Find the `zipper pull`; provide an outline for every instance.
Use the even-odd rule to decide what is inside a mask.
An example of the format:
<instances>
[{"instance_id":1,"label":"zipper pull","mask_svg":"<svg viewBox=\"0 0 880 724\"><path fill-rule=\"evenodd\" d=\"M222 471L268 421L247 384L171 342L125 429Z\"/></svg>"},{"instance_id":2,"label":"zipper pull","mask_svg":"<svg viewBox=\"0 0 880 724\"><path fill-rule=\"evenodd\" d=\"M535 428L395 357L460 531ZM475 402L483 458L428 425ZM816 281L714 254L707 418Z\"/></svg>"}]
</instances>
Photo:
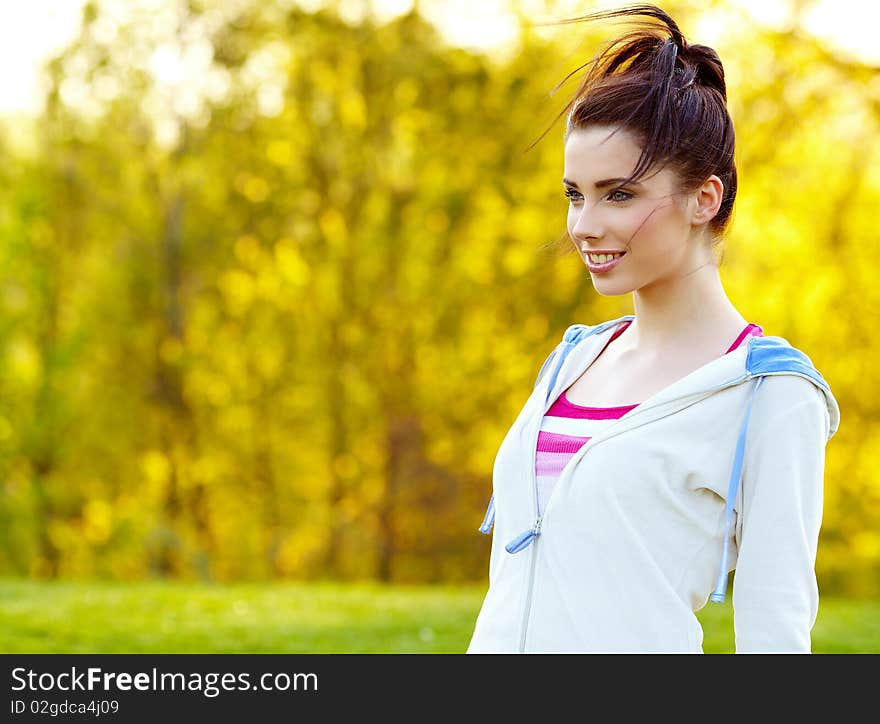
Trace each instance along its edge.
<instances>
[{"instance_id":1,"label":"zipper pull","mask_svg":"<svg viewBox=\"0 0 880 724\"><path fill-rule=\"evenodd\" d=\"M488 535L490 532L494 523L495 514L494 499L494 493L490 499L484 519L478 530L482 533Z\"/></svg>"},{"instance_id":2,"label":"zipper pull","mask_svg":"<svg viewBox=\"0 0 880 724\"><path fill-rule=\"evenodd\" d=\"M529 546L540 534L540 528L543 516L539 516L533 528L526 531L518 536L513 540L506 544L505 549L507 552L512 554L517 553Z\"/></svg>"}]
</instances>

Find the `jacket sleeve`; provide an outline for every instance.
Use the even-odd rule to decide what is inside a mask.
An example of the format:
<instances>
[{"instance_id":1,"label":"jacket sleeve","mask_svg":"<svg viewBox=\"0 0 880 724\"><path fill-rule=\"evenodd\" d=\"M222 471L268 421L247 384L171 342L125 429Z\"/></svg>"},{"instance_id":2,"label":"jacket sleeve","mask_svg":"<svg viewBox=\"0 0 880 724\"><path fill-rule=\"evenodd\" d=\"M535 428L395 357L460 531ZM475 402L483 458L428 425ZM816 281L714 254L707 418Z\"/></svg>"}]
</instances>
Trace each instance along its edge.
<instances>
[{"instance_id":1,"label":"jacket sleeve","mask_svg":"<svg viewBox=\"0 0 880 724\"><path fill-rule=\"evenodd\" d=\"M812 387L813 393L771 416L767 423L757 430L746 456L741 484L742 512L737 521L737 562L733 582L734 629L737 653L811 653L811 628L818 612L818 587L815 572L815 562L823 508L825 450L829 421L822 393Z\"/></svg>"}]
</instances>

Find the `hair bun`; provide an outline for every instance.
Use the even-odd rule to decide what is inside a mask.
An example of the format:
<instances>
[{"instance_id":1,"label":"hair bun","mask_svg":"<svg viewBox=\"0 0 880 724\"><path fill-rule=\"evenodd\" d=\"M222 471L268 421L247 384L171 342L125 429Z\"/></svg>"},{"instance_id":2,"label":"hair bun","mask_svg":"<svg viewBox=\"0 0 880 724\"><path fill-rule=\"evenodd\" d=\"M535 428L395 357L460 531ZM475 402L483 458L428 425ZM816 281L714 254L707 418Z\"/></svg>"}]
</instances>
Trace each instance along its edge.
<instances>
[{"instance_id":1,"label":"hair bun","mask_svg":"<svg viewBox=\"0 0 880 724\"><path fill-rule=\"evenodd\" d=\"M722 63L716 51L708 46L695 44L686 46L683 50L680 50L680 56L685 66L693 69L693 77L691 81L710 88L715 88L726 101L726 83Z\"/></svg>"}]
</instances>

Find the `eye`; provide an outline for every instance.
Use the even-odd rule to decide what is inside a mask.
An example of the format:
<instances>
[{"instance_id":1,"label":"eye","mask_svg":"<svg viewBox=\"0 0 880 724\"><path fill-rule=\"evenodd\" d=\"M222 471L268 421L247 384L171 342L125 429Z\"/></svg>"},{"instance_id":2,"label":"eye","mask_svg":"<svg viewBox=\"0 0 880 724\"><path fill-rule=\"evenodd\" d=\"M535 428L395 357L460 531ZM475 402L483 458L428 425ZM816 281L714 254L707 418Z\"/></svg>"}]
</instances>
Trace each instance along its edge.
<instances>
[{"instance_id":1,"label":"eye","mask_svg":"<svg viewBox=\"0 0 880 724\"><path fill-rule=\"evenodd\" d=\"M621 189L616 189L609 194L608 197L609 198L616 203L618 203L629 200L632 196L632 194ZM618 194L622 194L624 196L622 198L612 199Z\"/></svg>"},{"instance_id":2,"label":"eye","mask_svg":"<svg viewBox=\"0 0 880 724\"><path fill-rule=\"evenodd\" d=\"M616 189L608 194L606 198L610 200L614 203L621 203L630 200L634 195L621 189ZM564 193L565 196L572 202L574 202L581 198L580 193L570 187L566 187Z\"/></svg>"}]
</instances>

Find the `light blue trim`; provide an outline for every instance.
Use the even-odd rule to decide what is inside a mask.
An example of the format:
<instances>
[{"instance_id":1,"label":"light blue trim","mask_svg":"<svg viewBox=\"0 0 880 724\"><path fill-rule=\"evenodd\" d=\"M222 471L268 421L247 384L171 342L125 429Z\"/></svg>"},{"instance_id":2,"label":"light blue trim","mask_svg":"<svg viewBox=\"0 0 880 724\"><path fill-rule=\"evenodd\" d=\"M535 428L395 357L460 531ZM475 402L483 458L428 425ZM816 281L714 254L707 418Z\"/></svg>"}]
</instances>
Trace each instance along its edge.
<instances>
[{"instance_id":1,"label":"light blue trim","mask_svg":"<svg viewBox=\"0 0 880 724\"><path fill-rule=\"evenodd\" d=\"M830 389L828 384L805 353L793 347L783 338L775 336L753 337L750 341L746 362L746 367L750 374L754 376L782 372L799 374L808 378L821 388L830 393Z\"/></svg>"},{"instance_id":2,"label":"light blue trim","mask_svg":"<svg viewBox=\"0 0 880 724\"><path fill-rule=\"evenodd\" d=\"M746 364L747 371L751 376L788 374L799 376L813 383L824 394L828 415L827 441L838 431L840 419L840 408L828 384L805 353L793 347L782 337L772 336L768 337L753 337L750 341Z\"/></svg>"},{"instance_id":3,"label":"light blue trim","mask_svg":"<svg viewBox=\"0 0 880 724\"><path fill-rule=\"evenodd\" d=\"M495 514L494 497L494 493L490 498L490 499L485 516L482 523L479 528L479 531L484 534L489 534L494 523Z\"/></svg>"},{"instance_id":4,"label":"light blue trim","mask_svg":"<svg viewBox=\"0 0 880 724\"><path fill-rule=\"evenodd\" d=\"M724 602L728 576L728 558L729 536L732 519L733 506L741 476L744 456L745 441L752 405L757 391L765 377L759 377L751 395L737 441L735 456L728 485L722 555L719 567L719 573L715 589L709 598L714 602L719 603Z\"/></svg>"},{"instance_id":5,"label":"light blue trim","mask_svg":"<svg viewBox=\"0 0 880 724\"><path fill-rule=\"evenodd\" d=\"M554 389L559 372L567 356L579 342L588 337L602 332L610 327L618 325L623 321L635 319L635 315L625 315L622 317L593 326L581 324L575 324L568 327L563 336L563 340L551 354L542 366L541 371L561 349L561 353L556 363L548 385L545 400L545 405L549 398L551 393ZM540 371L536 383L540 379Z\"/></svg>"},{"instance_id":6,"label":"light blue trim","mask_svg":"<svg viewBox=\"0 0 880 724\"><path fill-rule=\"evenodd\" d=\"M549 400L550 394L554 387L561 367L568 355L575 346L576 342L565 342L558 360L554 368L547 388L547 392L545 398L545 404Z\"/></svg>"},{"instance_id":7,"label":"light blue trim","mask_svg":"<svg viewBox=\"0 0 880 724\"><path fill-rule=\"evenodd\" d=\"M505 545L506 552L513 554L517 553L529 546L540 533L534 529L529 529L518 536L509 543Z\"/></svg>"}]
</instances>

